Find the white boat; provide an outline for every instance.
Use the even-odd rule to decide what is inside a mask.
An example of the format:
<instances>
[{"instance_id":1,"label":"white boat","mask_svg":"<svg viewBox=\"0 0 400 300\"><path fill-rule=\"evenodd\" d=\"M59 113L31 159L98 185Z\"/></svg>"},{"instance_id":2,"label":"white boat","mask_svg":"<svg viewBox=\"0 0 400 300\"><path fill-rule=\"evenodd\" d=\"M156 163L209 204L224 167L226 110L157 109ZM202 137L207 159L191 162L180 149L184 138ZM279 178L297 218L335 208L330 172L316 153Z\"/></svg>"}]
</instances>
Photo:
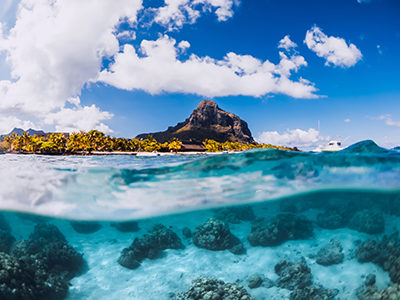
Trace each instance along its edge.
<instances>
[{"instance_id":1,"label":"white boat","mask_svg":"<svg viewBox=\"0 0 400 300\"><path fill-rule=\"evenodd\" d=\"M343 147L341 141L339 140L332 140L325 146L323 146L321 145L314 150L312 151L315 152L326 152L339 151L345 149L345 147Z\"/></svg>"}]
</instances>

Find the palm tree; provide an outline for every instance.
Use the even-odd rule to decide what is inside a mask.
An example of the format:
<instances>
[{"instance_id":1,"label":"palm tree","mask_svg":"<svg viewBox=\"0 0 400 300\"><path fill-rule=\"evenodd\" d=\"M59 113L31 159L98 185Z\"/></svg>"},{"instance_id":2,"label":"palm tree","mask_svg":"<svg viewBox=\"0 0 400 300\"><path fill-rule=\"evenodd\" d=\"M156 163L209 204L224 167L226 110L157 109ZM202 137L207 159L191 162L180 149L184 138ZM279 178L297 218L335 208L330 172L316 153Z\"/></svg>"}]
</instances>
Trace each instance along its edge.
<instances>
[{"instance_id":1,"label":"palm tree","mask_svg":"<svg viewBox=\"0 0 400 300\"><path fill-rule=\"evenodd\" d=\"M22 136L15 136L14 140L13 141L13 148L14 148L20 152L21 152L23 145L23 141L21 137Z\"/></svg>"},{"instance_id":2,"label":"palm tree","mask_svg":"<svg viewBox=\"0 0 400 300\"><path fill-rule=\"evenodd\" d=\"M222 151L222 144L220 143L210 139L206 139L203 143L203 144L206 148L208 152L217 152Z\"/></svg>"},{"instance_id":3,"label":"palm tree","mask_svg":"<svg viewBox=\"0 0 400 300\"><path fill-rule=\"evenodd\" d=\"M25 147L26 151L30 152L31 153L36 153L40 148L43 142L44 142L42 136L40 139L36 134L32 136L29 142Z\"/></svg>"},{"instance_id":4,"label":"palm tree","mask_svg":"<svg viewBox=\"0 0 400 300\"><path fill-rule=\"evenodd\" d=\"M81 131L79 132L72 132L68 139L67 144L67 151L72 152L73 152L84 149L85 148L84 143L84 138L85 132Z\"/></svg>"},{"instance_id":5,"label":"palm tree","mask_svg":"<svg viewBox=\"0 0 400 300\"><path fill-rule=\"evenodd\" d=\"M156 141L151 135L148 135L147 139L143 140L140 141L140 149L144 150L142 151L150 152L159 151L157 150L161 149L161 144Z\"/></svg>"},{"instance_id":6,"label":"palm tree","mask_svg":"<svg viewBox=\"0 0 400 300\"><path fill-rule=\"evenodd\" d=\"M174 137L174 138L171 139L168 145L168 149L171 151L174 151L175 153L179 150L181 149L182 143L182 142L178 140L178 139Z\"/></svg>"}]
</instances>

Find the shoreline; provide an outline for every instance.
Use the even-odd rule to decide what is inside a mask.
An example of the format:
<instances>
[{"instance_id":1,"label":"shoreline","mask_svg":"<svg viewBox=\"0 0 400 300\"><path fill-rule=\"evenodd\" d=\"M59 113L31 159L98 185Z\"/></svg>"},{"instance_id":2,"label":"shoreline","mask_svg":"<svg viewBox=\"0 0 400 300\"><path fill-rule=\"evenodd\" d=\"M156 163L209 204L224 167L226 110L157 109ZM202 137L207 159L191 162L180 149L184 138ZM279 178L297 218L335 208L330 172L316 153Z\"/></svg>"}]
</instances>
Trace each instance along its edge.
<instances>
[{"instance_id":1,"label":"shoreline","mask_svg":"<svg viewBox=\"0 0 400 300\"><path fill-rule=\"evenodd\" d=\"M81 153L37 153L17 152L13 151L11 152L5 152L0 154L11 154L30 155L34 155L57 156L98 156L121 155L133 156L146 157L166 156L185 155L212 155L238 153L244 151L214 152L201 152L197 151L173 152L125 152L121 151L109 152L96 151Z\"/></svg>"}]
</instances>

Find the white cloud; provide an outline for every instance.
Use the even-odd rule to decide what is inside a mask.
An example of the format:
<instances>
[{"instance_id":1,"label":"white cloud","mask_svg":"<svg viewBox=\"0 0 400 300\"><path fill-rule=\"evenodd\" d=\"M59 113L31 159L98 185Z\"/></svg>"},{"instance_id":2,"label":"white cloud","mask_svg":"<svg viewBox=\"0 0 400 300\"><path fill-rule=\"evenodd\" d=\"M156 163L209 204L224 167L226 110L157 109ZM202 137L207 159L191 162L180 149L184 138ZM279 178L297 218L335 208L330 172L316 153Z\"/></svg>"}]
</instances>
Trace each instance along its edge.
<instances>
[{"instance_id":1,"label":"white cloud","mask_svg":"<svg viewBox=\"0 0 400 300\"><path fill-rule=\"evenodd\" d=\"M400 121L396 121L392 119L391 114L387 114L385 115L381 115L381 116L376 118L372 118L372 119L381 120L385 120L385 124L389 126L393 126L400 127Z\"/></svg>"},{"instance_id":2,"label":"white cloud","mask_svg":"<svg viewBox=\"0 0 400 300\"><path fill-rule=\"evenodd\" d=\"M352 121L349 119L345 119L344 122L346 123L350 123Z\"/></svg>"},{"instance_id":3,"label":"white cloud","mask_svg":"<svg viewBox=\"0 0 400 300\"><path fill-rule=\"evenodd\" d=\"M366 3L371 1L369 0L357 0L357 2L361 4L362 3Z\"/></svg>"},{"instance_id":4,"label":"white cloud","mask_svg":"<svg viewBox=\"0 0 400 300\"><path fill-rule=\"evenodd\" d=\"M58 112L54 113L50 113L45 117L44 122L46 124L55 124L56 131L61 132L72 132L81 130L88 131L95 129L101 131L105 133L112 133L113 131L106 125L100 122L103 120L107 120L112 118L113 114L104 111L100 111L100 109L94 105L81 107L79 98L73 98L68 101L75 104L75 107L71 109L69 108L61 108Z\"/></svg>"},{"instance_id":5,"label":"white cloud","mask_svg":"<svg viewBox=\"0 0 400 300\"><path fill-rule=\"evenodd\" d=\"M26 130L30 128L35 128L35 124L33 122L29 121L24 121L19 119L14 116L8 116L10 117L6 117L0 118L0 134L8 134L13 129L16 127L19 128Z\"/></svg>"},{"instance_id":6,"label":"white cloud","mask_svg":"<svg viewBox=\"0 0 400 300\"><path fill-rule=\"evenodd\" d=\"M204 12L214 9L218 19L218 21L225 21L233 16L233 6L238 5L237 1L227 0L165 0L165 6L157 8L149 9L147 10L153 12L155 16L153 21L167 27L171 30L181 28L186 23L193 24L200 16L200 9Z\"/></svg>"},{"instance_id":7,"label":"white cloud","mask_svg":"<svg viewBox=\"0 0 400 300\"><path fill-rule=\"evenodd\" d=\"M117 34L117 38L121 40L127 41L131 41L136 39L136 33L134 31L130 30L125 30L127 31L123 31Z\"/></svg>"},{"instance_id":8,"label":"white cloud","mask_svg":"<svg viewBox=\"0 0 400 300\"><path fill-rule=\"evenodd\" d=\"M258 97L271 93L281 93L297 98L317 98L318 96L314 94L317 90L311 82L301 78L297 82L289 79L291 72L296 72L303 66L308 65L302 56L294 55L289 57L280 51L280 63L276 65L267 60L263 62L249 55L238 55L234 53L228 53L223 60L216 60L207 56L199 57L193 54L185 62L178 59L179 48L175 47L175 40L165 35L154 41L143 40L139 51L146 56L140 58L132 45L125 45L122 52L115 55L113 64L109 66L109 70L103 70L100 74L98 80L121 89L130 90L143 90L152 94L158 94L163 92L196 94L208 97L243 95Z\"/></svg>"},{"instance_id":9,"label":"white cloud","mask_svg":"<svg viewBox=\"0 0 400 300\"><path fill-rule=\"evenodd\" d=\"M362 55L360 50L353 44L347 45L346 41L342 38L336 37L331 36L329 37L322 32L321 29L314 25L311 29L307 31L305 40L304 41L308 48L314 52L320 57L327 59L325 65L330 65L330 64L344 68L347 68L355 65L358 61L362 59Z\"/></svg>"},{"instance_id":10,"label":"white cloud","mask_svg":"<svg viewBox=\"0 0 400 300\"><path fill-rule=\"evenodd\" d=\"M0 81L0 116L15 115L29 115L41 119L45 118L47 114L57 112L61 113L68 97L79 95L85 84L91 79L96 77L100 69L103 57L110 57L119 51L119 44L115 32L115 28L122 20L132 23L136 21L137 12L142 8L142 0L116 0L112 1L104 0L22 0L19 7L15 26L6 34L1 32L0 25L0 49L7 53L7 62L11 68L12 81L8 80ZM88 107L83 110L92 108Z\"/></svg>"},{"instance_id":11,"label":"white cloud","mask_svg":"<svg viewBox=\"0 0 400 300\"><path fill-rule=\"evenodd\" d=\"M261 133L257 140L258 142L267 144L280 145L291 147L297 147L302 149L319 146L319 143L330 140L330 136L320 136L318 130L311 128L307 131L299 129L295 129L293 130L287 129L287 131L280 135L277 131L269 131Z\"/></svg>"},{"instance_id":12,"label":"white cloud","mask_svg":"<svg viewBox=\"0 0 400 300\"><path fill-rule=\"evenodd\" d=\"M279 43L278 48L282 48L286 50L286 51L290 51L292 49L296 48L298 45L290 40L290 36L288 35L287 34Z\"/></svg>"},{"instance_id":13,"label":"white cloud","mask_svg":"<svg viewBox=\"0 0 400 300\"><path fill-rule=\"evenodd\" d=\"M383 55L383 52L380 45L377 45L378 53L381 55Z\"/></svg>"}]
</instances>

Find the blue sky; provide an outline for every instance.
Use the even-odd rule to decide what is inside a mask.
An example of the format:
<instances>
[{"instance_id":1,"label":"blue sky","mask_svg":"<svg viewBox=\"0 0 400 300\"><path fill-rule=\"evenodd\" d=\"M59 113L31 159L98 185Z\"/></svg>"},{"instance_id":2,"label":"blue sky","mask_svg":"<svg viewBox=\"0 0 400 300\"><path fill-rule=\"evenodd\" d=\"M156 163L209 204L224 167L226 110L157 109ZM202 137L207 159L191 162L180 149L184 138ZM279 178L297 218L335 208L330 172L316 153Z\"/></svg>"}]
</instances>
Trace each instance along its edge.
<instances>
[{"instance_id":1,"label":"blue sky","mask_svg":"<svg viewBox=\"0 0 400 300\"><path fill-rule=\"evenodd\" d=\"M311 148L336 137L347 138L347 144L370 138L385 147L400 145L400 111L398 103L400 96L400 2L395 0L303 0L197 0L142 1L138 0L56 0L1 0L0 23L0 132L6 133L16 126L26 129L31 127L48 131L69 131L98 129L114 136L132 137L145 132L160 131L185 119L202 99L213 99L223 109L235 113L248 122L254 137L261 142ZM319 119L322 129L317 132Z\"/></svg>"}]
</instances>

